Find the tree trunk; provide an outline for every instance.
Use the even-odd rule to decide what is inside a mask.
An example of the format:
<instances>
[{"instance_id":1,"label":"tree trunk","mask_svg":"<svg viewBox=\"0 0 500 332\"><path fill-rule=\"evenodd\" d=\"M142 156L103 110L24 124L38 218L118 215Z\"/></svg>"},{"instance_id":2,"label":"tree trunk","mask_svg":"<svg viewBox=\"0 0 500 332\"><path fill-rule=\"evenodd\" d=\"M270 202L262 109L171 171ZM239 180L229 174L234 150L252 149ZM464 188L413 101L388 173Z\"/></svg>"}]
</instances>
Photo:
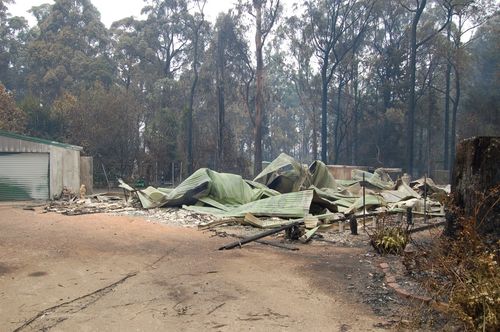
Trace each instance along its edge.
<instances>
[{"instance_id":1,"label":"tree trunk","mask_svg":"<svg viewBox=\"0 0 500 332\"><path fill-rule=\"evenodd\" d=\"M313 153L313 160L317 160L318 158L318 135L317 116L316 109L314 106L312 107L313 117L312 121L313 131L312 145Z\"/></svg>"},{"instance_id":2,"label":"tree trunk","mask_svg":"<svg viewBox=\"0 0 500 332\"><path fill-rule=\"evenodd\" d=\"M254 176L258 175L261 171L262 167L262 125L264 101L263 94L263 75L264 67L263 69L262 38L262 5L261 1L254 1L256 22L255 44L256 48L256 88L255 111L254 143Z\"/></svg>"},{"instance_id":3,"label":"tree trunk","mask_svg":"<svg viewBox=\"0 0 500 332\"><path fill-rule=\"evenodd\" d=\"M427 155L426 159L427 175L431 177L431 163L432 157L431 155L432 151L432 113L434 112L436 105L436 101L434 92L431 90L429 90L429 99L427 119Z\"/></svg>"},{"instance_id":4,"label":"tree trunk","mask_svg":"<svg viewBox=\"0 0 500 332\"><path fill-rule=\"evenodd\" d=\"M198 57L198 34L196 34L194 46L194 54L193 65L194 77L191 88L190 93L189 104L187 118L187 131L188 135L187 154L187 170L190 175L193 171L193 110L196 88L198 80L197 55Z\"/></svg>"},{"instance_id":5,"label":"tree trunk","mask_svg":"<svg viewBox=\"0 0 500 332\"><path fill-rule=\"evenodd\" d=\"M225 107L224 88L223 77L221 73L221 78L217 85L217 90L218 112L218 131L217 154L217 169L221 170L224 157L224 143L225 121Z\"/></svg>"},{"instance_id":6,"label":"tree trunk","mask_svg":"<svg viewBox=\"0 0 500 332\"><path fill-rule=\"evenodd\" d=\"M325 58L321 69L322 91L321 116L321 159L324 163L328 163L327 156L328 147L327 140L327 108L328 104L327 100L328 96L328 83L327 72L328 64L328 60L329 59Z\"/></svg>"},{"instance_id":7,"label":"tree trunk","mask_svg":"<svg viewBox=\"0 0 500 332\"><path fill-rule=\"evenodd\" d=\"M458 147L452 175L452 193L454 205L459 208L466 217L474 217L477 229L480 234L491 234L493 239L498 239L500 234L500 170L498 166L500 163L500 137L477 137L463 140ZM458 226L456 218L448 218L447 222L446 233L449 235L455 235Z\"/></svg>"},{"instance_id":8,"label":"tree trunk","mask_svg":"<svg viewBox=\"0 0 500 332\"><path fill-rule=\"evenodd\" d=\"M443 165L445 170L449 170L449 148L450 144L449 141L450 131L449 127L450 117L450 92L451 70L451 60L448 53L446 72L446 77L445 100L445 107L444 140L444 156ZM449 23L447 29L447 39L449 43L451 39L451 23Z\"/></svg>"},{"instance_id":9,"label":"tree trunk","mask_svg":"<svg viewBox=\"0 0 500 332\"><path fill-rule=\"evenodd\" d=\"M224 38L219 30L218 36L217 47L217 54L216 65L217 71L216 75L218 112L218 129L217 152L217 156L216 160L217 164L217 168L219 171L222 170L222 165L224 157L224 148L223 143L225 128L225 87L224 76L225 61L224 57L225 51L225 43L223 42Z\"/></svg>"},{"instance_id":10,"label":"tree trunk","mask_svg":"<svg viewBox=\"0 0 500 332\"><path fill-rule=\"evenodd\" d=\"M422 126L418 126L416 130L418 136L417 139L417 152L416 150L417 156L417 161L416 165L414 165L418 171L419 175L421 173L423 161L423 143L424 145L423 138L423 128Z\"/></svg>"},{"instance_id":11,"label":"tree trunk","mask_svg":"<svg viewBox=\"0 0 500 332\"><path fill-rule=\"evenodd\" d=\"M414 146L414 123L416 104L415 92L416 78L416 64L417 42L417 27L422 13L426 5L426 0L422 0L418 6L411 24L410 43L410 58L409 69L410 73L408 105L407 124L407 172L411 175L413 174Z\"/></svg>"},{"instance_id":12,"label":"tree trunk","mask_svg":"<svg viewBox=\"0 0 500 332\"><path fill-rule=\"evenodd\" d=\"M455 160L456 142L456 125L457 115L459 104L461 92L460 81L460 76L458 71L456 68L455 73L455 93L456 91L455 99L453 105L452 119L451 130L451 145L450 150L451 160ZM451 174L451 169L450 172Z\"/></svg>"},{"instance_id":13,"label":"tree trunk","mask_svg":"<svg viewBox=\"0 0 500 332\"><path fill-rule=\"evenodd\" d=\"M359 96L358 67L357 62L354 68L353 74L354 80L353 84L354 94L354 114L352 142L352 149L351 164L356 166L358 157L358 130L359 123L358 125L359 119Z\"/></svg>"},{"instance_id":14,"label":"tree trunk","mask_svg":"<svg viewBox=\"0 0 500 332\"><path fill-rule=\"evenodd\" d=\"M407 139L406 147L407 171L408 174L413 175L413 166L414 144L414 126L415 102L415 88L416 66L416 49L414 45L416 30L414 33L412 28L412 34L411 38L412 42L410 53L410 88L408 102L407 125L407 133L406 131Z\"/></svg>"},{"instance_id":15,"label":"tree trunk","mask_svg":"<svg viewBox=\"0 0 500 332\"><path fill-rule=\"evenodd\" d=\"M307 120L305 120L309 117L304 116L304 119L301 124L302 138L300 153L299 158L300 156L300 160L307 160L309 156L309 133L308 129Z\"/></svg>"},{"instance_id":16,"label":"tree trunk","mask_svg":"<svg viewBox=\"0 0 500 332\"><path fill-rule=\"evenodd\" d=\"M337 106L335 112L336 114L334 127L335 132L334 137L334 148L333 164L337 164L339 160L340 147L341 143L341 138L339 134L339 128L342 115L341 104L341 97L343 85L343 80L341 79L339 83L339 85L337 93Z\"/></svg>"}]
</instances>

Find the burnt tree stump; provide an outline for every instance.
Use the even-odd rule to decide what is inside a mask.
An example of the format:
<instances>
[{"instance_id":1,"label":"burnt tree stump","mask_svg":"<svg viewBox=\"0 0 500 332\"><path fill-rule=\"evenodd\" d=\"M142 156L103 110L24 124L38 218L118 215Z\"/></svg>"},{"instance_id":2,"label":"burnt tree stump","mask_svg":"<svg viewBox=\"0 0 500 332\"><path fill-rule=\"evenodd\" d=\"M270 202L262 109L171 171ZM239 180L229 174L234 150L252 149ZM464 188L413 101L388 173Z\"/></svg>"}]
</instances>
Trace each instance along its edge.
<instances>
[{"instance_id":1,"label":"burnt tree stump","mask_svg":"<svg viewBox=\"0 0 500 332\"><path fill-rule=\"evenodd\" d=\"M475 217L477 230L480 234L492 236L497 239L500 232L500 204L499 200L500 184L500 137L475 137L461 141L458 146L452 176L451 186L453 202L458 211L466 217ZM455 234L458 226L456 217L448 213L447 222L446 233L452 236Z\"/></svg>"}]
</instances>

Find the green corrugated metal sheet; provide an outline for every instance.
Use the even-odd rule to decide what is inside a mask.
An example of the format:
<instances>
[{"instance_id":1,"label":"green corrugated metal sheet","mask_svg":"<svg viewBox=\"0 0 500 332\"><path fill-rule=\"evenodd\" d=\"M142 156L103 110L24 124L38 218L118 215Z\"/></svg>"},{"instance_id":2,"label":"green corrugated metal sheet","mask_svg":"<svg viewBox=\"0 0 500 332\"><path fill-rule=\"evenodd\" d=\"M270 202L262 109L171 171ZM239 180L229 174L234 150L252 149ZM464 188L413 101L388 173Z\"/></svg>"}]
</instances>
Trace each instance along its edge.
<instances>
[{"instance_id":1,"label":"green corrugated metal sheet","mask_svg":"<svg viewBox=\"0 0 500 332\"><path fill-rule=\"evenodd\" d=\"M47 200L49 197L49 153L0 153L0 201L17 200L28 200L32 199Z\"/></svg>"},{"instance_id":2,"label":"green corrugated metal sheet","mask_svg":"<svg viewBox=\"0 0 500 332\"><path fill-rule=\"evenodd\" d=\"M208 196L212 201L206 204L213 205L221 204L230 207L239 206L260 198L279 194L271 190L260 188L254 188L238 175L226 173L220 173L204 168L198 170L180 184L173 190L158 189L151 187L137 191L139 197L144 208L151 208L163 206L174 206L191 205L195 204L201 199ZM131 187L121 181L120 186L127 190L133 190Z\"/></svg>"},{"instance_id":3,"label":"green corrugated metal sheet","mask_svg":"<svg viewBox=\"0 0 500 332\"><path fill-rule=\"evenodd\" d=\"M292 193L284 194L263 199L248 203L232 209L228 211L218 211L211 208L192 206L183 206L183 208L196 212L215 214L219 216L230 217L244 217L246 213L251 213L256 216L278 216L284 218L297 218L304 217L309 211L313 197L313 190L308 190Z\"/></svg>"}]
</instances>

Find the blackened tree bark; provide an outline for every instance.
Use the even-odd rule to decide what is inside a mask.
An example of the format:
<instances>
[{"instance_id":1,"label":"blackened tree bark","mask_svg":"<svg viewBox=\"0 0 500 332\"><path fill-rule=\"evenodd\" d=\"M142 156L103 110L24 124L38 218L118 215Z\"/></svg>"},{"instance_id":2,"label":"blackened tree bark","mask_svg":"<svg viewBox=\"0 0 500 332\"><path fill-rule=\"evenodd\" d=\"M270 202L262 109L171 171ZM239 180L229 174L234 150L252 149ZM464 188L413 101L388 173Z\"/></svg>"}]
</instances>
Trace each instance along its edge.
<instances>
[{"instance_id":1,"label":"blackened tree bark","mask_svg":"<svg viewBox=\"0 0 500 332\"><path fill-rule=\"evenodd\" d=\"M262 24L262 1L255 0L254 5L256 13L256 31L255 36L256 58L256 90L255 111L254 120L255 118L254 137L254 175L260 173L262 165L262 114L264 105L263 90L263 74L264 74L262 49L263 47Z\"/></svg>"},{"instance_id":2,"label":"blackened tree bark","mask_svg":"<svg viewBox=\"0 0 500 332\"><path fill-rule=\"evenodd\" d=\"M254 175L257 175L262 170L262 123L264 116L264 74L263 51L263 47L267 37L278 17L280 6L280 0L269 0L269 8L265 10L267 0L253 0L253 7L255 11L254 15L256 24L255 42L256 54L256 88L255 101L254 124Z\"/></svg>"},{"instance_id":3,"label":"blackened tree bark","mask_svg":"<svg viewBox=\"0 0 500 332\"><path fill-rule=\"evenodd\" d=\"M413 174L414 159L414 130L416 103L416 56L418 48L420 47L438 34L447 26L451 18L452 11L452 7L447 1L444 7L447 10L446 21L440 28L418 42L417 41L417 29L422 14L426 6L427 0L415 0L416 4L416 9L409 9L414 13L410 30L410 44L409 67L410 76L408 85L409 87L407 121L407 138L406 142L407 156L407 171L409 174Z\"/></svg>"},{"instance_id":4,"label":"blackened tree bark","mask_svg":"<svg viewBox=\"0 0 500 332\"><path fill-rule=\"evenodd\" d=\"M194 78L191 86L187 116L187 133L188 137L187 142L187 170L190 175L193 171L193 108L197 84L199 77L198 69L199 63L199 49L201 29L205 21L203 12L206 0L201 1L197 1L199 12L199 18L193 17L192 27L193 49L193 70Z\"/></svg>"},{"instance_id":5,"label":"blackened tree bark","mask_svg":"<svg viewBox=\"0 0 500 332\"><path fill-rule=\"evenodd\" d=\"M448 51L447 58L447 62L445 78L446 82L445 93L445 112L444 135L444 156L443 161L444 159L443 165L445 170L449 170L449 139L450 133L449 135L450 127L449 129L450 121L450 101L451 73L451 69L452 69L449 49ZM451 21L447 28L447 41L450 42L451 40Z\"/></svg>"},{"instance_id":6,"label":"blackened tree bark","mask_svg":"<svg viewBox=\"0 0 500 332\"><path fill-rule=\"evenodd\" d=\"M218 113L218 131L216 168L220 170L222 165L224 150L223 141L225 128L225 69L226 63L225 56L227 40L224 35L226 32L226 17L223 17L218 28L217 33L216 70L216 85Z\"/></svg>"},{"instance_id":7,"label":"blackened tree bark","mask_svg":"<svg viewBox=\"0 0 500 332\"><path fill-rule=\"evenodd\" d=\"M476 137L470 139L464 140L459 144L452 174L452 190L453 204L460 209L464 216L473 218L476 222L475 225L480 234L492 234L495 241L497 240L500 233L500 170L498 166L500 163L500 137ZM450 217L447 221L446 233L449 235L455 235L458 226L456 218Z\"/></svg>"},{"instance_id":8,"label":"blackened tree bark","mask_svg":"<svg viewBox=\"0 0 500 332\"><path fill-rule=\"evenodd\" d=\"M415 97L416 75L416 64L417 42L417 28L422 14L426 5L426 0L417 1L417 6L414 17L413 16L410 32L410 50L409 69L410 73L409 84L408 110L407 117L407 141L406 145L407 153L407 171L409 174L413 174L414 139L414 123L416 104Z\"/></svg>"},{"instance_id":9,"label":"blackened tree bark","mask_svg":"<svg viewBox=\"0 0 500 332\"><path fill-rule=\"evenodd\" d=\"M320 62L321 86L321 158L324 163L328 162L328 132L327 128L328 124L328 95L330 83L334 73L338 66L341 62L361 40L367 28L371 18L375 1L367 1L362 3L354 0L344 1L337 0L331 1L306 2L306 11L310 19L310 23L313 36L313 40L317 58Z\"/></svg>"},{"instance_id":10,"label":"blackened tree bark","mask_svg":"<svg viewBox=\"0 0 500 332\"><path fill-rule=\"evenodd\" d=\"M459 71L455 66L454 74L455 72L455 96L453 106L452 116L451 133L452 136L451 139L450 154L451 160L455 160L456 142L456 123L459 103L461 92L460 79L460 75ZM451 174L451 169L450 171L450 176Z\"/></svg>"}]
</instances>

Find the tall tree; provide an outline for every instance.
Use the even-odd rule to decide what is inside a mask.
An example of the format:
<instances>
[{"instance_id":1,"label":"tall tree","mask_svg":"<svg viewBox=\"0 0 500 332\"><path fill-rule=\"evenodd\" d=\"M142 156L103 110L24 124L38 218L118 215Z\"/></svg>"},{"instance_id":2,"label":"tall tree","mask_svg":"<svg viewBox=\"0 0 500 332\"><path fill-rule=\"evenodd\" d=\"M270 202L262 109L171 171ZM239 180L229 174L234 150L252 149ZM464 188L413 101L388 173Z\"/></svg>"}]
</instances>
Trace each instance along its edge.
<instances>
[{"instance_id":1,"label":"tall tree","mask_svg":"<svg viewBox=\"0 0 500 332\"><path fill-rule=\"evenodd\" d=\"M451 71L452 67L451 62L451 52L450 47L448 47L446 57L445 88L445 105L444 130L444 152L443 165L445 170L449 170L449 143L450 105L451 78ZM450 43L451 41L451 22L449 22L447 28L447 42Z\"/></svg>"},{"instance_id":2,"label":"tall tree","mask_svg":"<svg viewBox=\"0 0 500 332\"><path fill-rule=\"evenodd\" d=\"M144 37L147 43L146 58L151 62L159 65L165 78L173 79L175 74L181 69L186 60L186 54L189 41L188 33L186 25L189 14L186 0L148 0L146 6L142 9L142 13L148 15L143 28Z\"/></svg>"},{"instance_id":3,"label":"tall tree","mask_svg":"<svg viewBox=\"0 0 500 332\"><path fill-rule=\"evenodd\" d=\"M24 72L24 65L22 53L26 41L28 25L26 19L19 17L12 17L8 11L7 5L15 2L12 0L0 0L0 82L1 82L11 89L19 90Z\"/></svg>"},{"instance_id":4,"label":"tall tree","mask_svg":"<svg viewBox=\"0 0 500 332\"><path fill-rule=\"evenodd\" d=\"M280 0L247 0L244 2L240 2L240 7L242 7L252 16L255 21L255 35L254 39L255 45L255 56L256 60L255 79L256 84L255 89L255 108L252 121L254 125L254 175L257 175L262 170L262 145L263 123L265 106L264 103L264 68L263 49L268 36L279 17L281 10Z\"/></svg>"},{"instance_id":5,"label":"tall tree","mask_svg":"<svg viewBox=\"0 0 500 332\"><path fill-rule=\"evenodd\" d=\"M318 118L317 110L319 109L316 96L318 88L318 77L313 71L313 65L314 47L310 44L311 33L310 26L304 17L292 16L287 19L286 26L282 29L284 34L290 43L289 52L291 56L292 64L288 69L288 74L291 80L294 84L295 91L305 112L303 128L302 147L303 148L301 160L309 160L310 148L312 149L312 160L318 159ZM310 130L305 129L308 121ZM311 140L311 147L308 146Z\"/></svg>"},{"instance_id":6,"label":"tall tree","mask_svg":"<svg viewBox=\"0 0 500 332\"><path fill-rule=\"evenodd\" d=\"M225 123L225 75L226 57L228 38L231 32L233 32L233 24L230 16L226 14L223 14L218 17L215 29L216 33L216 45L215 49L216 67L216 84L218 124L217 151L216 168L220 169L224 151L223 143Z\"/></svg>"},{"instance_id":7,"label":"tall tree","mask_svg":"<svg viewBox=\"0 0 500 332\"><path fill-rule=\"evenodd\" d=\"M132 62L135 75L135 87L139 95L143 96L146 109L144 116L144 153L147 157L145 162L150 164L145 168L145 173L157 173L151 171L151 167L163 169L176 160L185 160L187 147L186 142L186 132L178 129L183 120L189 96L189 83L190 79L187 68L190 61L190 32L189 23L190 17L187 0L147 0L142 12L146 16L145 20L126 22L117 22L117 28L123 31L121 38L125 47L124 51ZM161 123L168 118L169 124Z\"/></svg>"},{"instance_id":8,"label":"tall tree","mask_svg":"<svg viewBox=\"0 0 500 332\"><path fill-rule=\"evenodd\" d=\"M238 89L240 83L244 90L246 81L241 78L252 76L248 49L248 45L244 39L243 29L240 23L239 17L230 12L228 13L219 14L215 26L214 32L215 34L212 49L212 58L215 59L215 81L216 86L215 90L217 103L217 148L216 169L224 169L225 151L227 147L225 141L229 133L229 129L226 122L226 105L228 102L228 95L234 94Z\"/></svg>"},{"instance_id":9,"label":"tall tree","mask_svg":"<svg viewBox=\"0 0 500 332\"><path fill-rule=\"evenodd\" d=\"M465 47L471 43L475 37L471 37L467 40L463 40L467 35L472 36L474 31L488 20L498 7L491 1L457 0L453 4L452 19L454 24L451 32L453 52L453 57L450 59L454 74L454 86L455 94L453 100L453 107L451 117L451 125L450 156L450 160L455 161L456 141L457 116L460 103L462 82L461 77L465 67ZM452 171L450 169L450 177Z\"/></svg>"},{"instance_id":10,"label":"tall tree","mask_svg":"<svg viewBox=\"0 0 500 332\"><path fill-rule=\"evenodd\" d=\"M443 30L445 29L451 18L452 8L451 2L447 0L443 3L441 5L444 10L445 18L444 22L441 26L417 41L417 31L420 20L427 4L427 0L414 0L415 7L411 8L401 4L409 11L413 13L413 16L410 28L410 39L409 70L408 86L409 86L407 121L407 141L406 145L407 153L407 171L409 174L413 174L414 161L414 135L415 121L416 99L415 93L416 89L417 52L418 48L425 44Z\"/></svg>"},{"instance_id":11,"label":"tall tree","mask_svg":"<svg viewBox=\"0 0 500 332\"><path fill-rule=\"evenodd\" d=\"M79 87L92 85L95 80L109 86L113 79L113 68L108 52L109 40L107 30L101 22L99 13L89 0L56 0L54 4L43 8L46 10L36 10L35 12L38 22L34 32L37 36L28 45L29 67L30 72L29 79L30 88L35 95L41 95L50 102L65 90L73 90Z\"/></svg>"},{"instance_id":12,"label":"tall tree","mask_svg":"<svg viewBox=\"0 0 500 332\"><path fill-rule=\"evenodd\" d=\"M327 126L328 102L328 94L331 80L338 66L361 39L368 26L371 16L371 12L374 5L374 1L359 1L351 0L345 1L335 0L331 1L325 0L305 2L306 11L310 24L317 58L320 64L321 83L321 158L323 162L328 162L327 154L328 148L327 140L328 134ZM353 29L355 29L354 33L347 33Z\"/></svg>"},{"instance_id":13,"label":"tall tree","mask_svg":"<svg viewBox=\"0 0 500 332\"><path fill-rule=\"evenodd\" d=\"M112 35L113 49L113 54L117 69L117 74L118 82L122 84L128 92L132 85L138 88L141 84L141 72L145 72L145 67L147 64L145 50L148 49L146 41L143 37L144 21L140 21L136 20L132 17L128 17L115 22L111 26L110 30ZM142 76L142 81L146 78Z\"/></svg>"},{"instance_id":14,"label":"tall tree","mask_svg":"<svg viewBox=\"0 0 500 332\"><path fill-rule=\"evenodd\" d=\"M192 60L193 80L191 85L187 115L187 146L188 174L193 173L193 109L196 90L199 77L199 53L204 50L204 43L203 36L201 36L203 27L206 23L204 16L204 8L207 0L195 0L197 11L194 16L190 17L188 25L190 27L190 31L192 42Z\"/></svg>"}]
</instances>

